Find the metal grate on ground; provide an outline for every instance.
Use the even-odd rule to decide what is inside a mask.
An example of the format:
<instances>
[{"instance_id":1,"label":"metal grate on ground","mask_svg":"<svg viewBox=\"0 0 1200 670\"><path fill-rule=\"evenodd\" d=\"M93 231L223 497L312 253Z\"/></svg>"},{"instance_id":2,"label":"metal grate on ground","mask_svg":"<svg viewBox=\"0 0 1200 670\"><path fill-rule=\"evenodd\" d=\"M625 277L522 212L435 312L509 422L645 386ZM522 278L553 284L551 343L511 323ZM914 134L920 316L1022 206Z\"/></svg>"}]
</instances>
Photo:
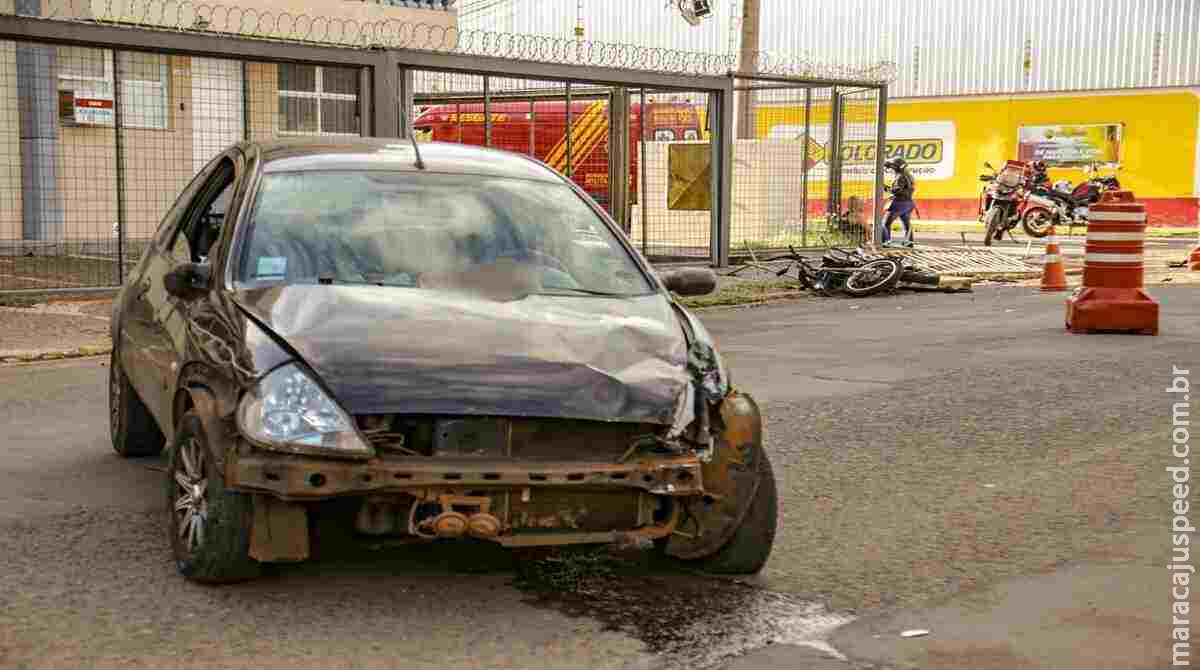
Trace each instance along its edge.
<instances>
[{"instance_id":1,"label":"metal grate on ground","mask_svg":"<svg viewBox=\"0 0 1200 670\"><path fill-rule=\"evenodd\" d=\"M1003 277L1016 279L1037 277L1041 272L1041 264L1032 262L988 248L940 248L919 247L911 249L884 249L885 254L906 257L917 266L940 274L973 277L982 279Z\"/></svg>"}]
</instances>

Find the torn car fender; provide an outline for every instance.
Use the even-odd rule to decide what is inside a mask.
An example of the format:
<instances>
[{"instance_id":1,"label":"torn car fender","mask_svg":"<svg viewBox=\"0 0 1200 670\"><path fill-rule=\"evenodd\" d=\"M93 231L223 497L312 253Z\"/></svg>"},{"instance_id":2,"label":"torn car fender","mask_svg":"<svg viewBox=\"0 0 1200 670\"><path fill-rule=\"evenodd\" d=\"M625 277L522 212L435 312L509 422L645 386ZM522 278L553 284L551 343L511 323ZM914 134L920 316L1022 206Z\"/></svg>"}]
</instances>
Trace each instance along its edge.
<instances>
[{"instance_id":1,"label":"torn car fender","mask_svg":"<svg viewBox=\"0 0 1200 670\"><path fill-rule=\"evenodd\" d=\"M183 413L183 408L190 404L192 409L199 419L205 435L210 457L218 469L223 469L226 459L225 449L230 448L235 444L233 427L229 419L222 417L217 393L206 387L193 384L181 386L176 393L174 410L175 422Z\"/></svg>"},{"instance_id":2,"label":"torn car fender","mask_svg":"<svg viewBox=\"0 0 1200 670\"><path fill-rule=\"evenodd\" d=\"M729 372L716 348L715 340L699 319L677 302L672 301L672 306L680 320L688 345L688 369L702 394L711 404L717 404L727 396L731 388L731 382Z\"/></svg>"},{"instance_id":3,"label":"torn car fender","mask_svg":"<svg viewBox=\"0 0 1200 670\"><path fill-rule=\"evenodd\" d=\"M701 559L715 554L730 540L744 520L758 491L762 476L757 460L762 451L763 437L761 413L753 397L738 391L731 391L720 405L718 419L714 426L716 441L712 456L702 467L705 495L680 501L684 508L684 517L666 545L666 554L685 560Z\"/></svg>"}]
</instances>

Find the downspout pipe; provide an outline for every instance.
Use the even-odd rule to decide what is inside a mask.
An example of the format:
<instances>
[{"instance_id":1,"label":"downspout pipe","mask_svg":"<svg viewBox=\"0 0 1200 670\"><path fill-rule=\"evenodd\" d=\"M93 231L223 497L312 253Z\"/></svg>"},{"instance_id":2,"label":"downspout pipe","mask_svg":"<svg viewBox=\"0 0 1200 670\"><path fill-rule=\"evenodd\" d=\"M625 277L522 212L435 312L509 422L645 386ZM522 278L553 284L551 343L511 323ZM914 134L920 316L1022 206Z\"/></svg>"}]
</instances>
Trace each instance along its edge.
<instances>
[{"instance_id":1,"label":"downspout pipe","mask_svg":"<svg viewBox=\"0 0 1200 670\"><path fill-rule=\"evenodd\" d=\"M15 46L18 98L18 120L22 171L22 235L24 240L41 241L59 241L63 235L63 211L60 197L56 162L58 153L57 118L57 81L56 50L54 46L17 41ZM41 0L16 0L16 15L41 16Z\"/></svg>"}]
</instances>

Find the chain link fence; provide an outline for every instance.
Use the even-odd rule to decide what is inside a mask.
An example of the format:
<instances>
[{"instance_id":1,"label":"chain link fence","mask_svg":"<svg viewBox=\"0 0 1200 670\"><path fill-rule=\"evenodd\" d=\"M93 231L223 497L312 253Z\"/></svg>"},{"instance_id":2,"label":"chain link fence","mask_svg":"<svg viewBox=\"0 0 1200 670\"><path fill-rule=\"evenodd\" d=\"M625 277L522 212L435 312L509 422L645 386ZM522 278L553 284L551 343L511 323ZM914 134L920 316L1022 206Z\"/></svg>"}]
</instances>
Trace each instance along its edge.
<instances>
[{"instance_id":1,"label":"chain link fence","mask_svg":"<svg viewBox=\"0 0 1200 670\"><path fill-rule=\"evenodd\" d=\"M879 87L844 90L834 86L795 85L770 81L756 81L740 85L743 127L734 146L734 176L732 202L731 253L736 255L750 250L795 247L859 246L872 242L880 206L876 193L878 170L877 154L880 131L880 97L886 94Z\"/></svg>"},{"instance_id":2,"label":"chain link fence","mask_svg":"<svg viewBox=\"0 0 1200 670\"><path fill-rule=\"evenodd\" d=\"M494 147L527 154L562 172L606 209L651 260L719 263L738 245L776 246L799 238L801 245L831 244L830 230L846 233L843 219L829 215L855 203L871 219L874 168L855 158L830 166L825 147L834 139L870 144L888 67L829 68L763 56L765 70L787 73L771 90L754 91L758 136L734 142L729 132L717 132L728 78L705 75L729 69L728 59L719 56L531 36L499 35L383 20L307 17L187 2L42 0L40 22L72 26L66 42L29 42L11 29L0 42L0 291L69 291L118 286L127 278L163 219L200 169L230 145L243 140L390 135L383 106L420 138ZM374 59L378 46L450 56L507 56L516 60L491 63L491 74L410 65L381 75ZM247 37L264 46L232 52L257 56L233 58L164 46L152 52L132 29L114 38L113 27L220 37L223 46ZM847 92L789 78L796 73L855 76L867 87ZM409 97L387 98L387 76L403 82L410 72ZM655 72L673 72L683 77L654 79ZM274 50L286 48L291 55L276 62ZM535 68L544 62L564 63L566 68ZM0 0L0 20L13 9ZM720 157L731 143L732 164ZM453 61L470 68L484 60Z\"/></svg>"},{"instance_id":3,"label":"chain link fence","mask_svg":"<svg viewBox=\"0 0 1200 670\"><path fill-rule=\"evenodd\" d=\"M309 136L360 136L361 73L359 68L245 61L26 42L9 42L0 46L0 113L14 122L0 125L0 290L79 289L119 285L124 281L170 208L198 171L224 149L240 141Z\"/></svg>"}]
</instances>

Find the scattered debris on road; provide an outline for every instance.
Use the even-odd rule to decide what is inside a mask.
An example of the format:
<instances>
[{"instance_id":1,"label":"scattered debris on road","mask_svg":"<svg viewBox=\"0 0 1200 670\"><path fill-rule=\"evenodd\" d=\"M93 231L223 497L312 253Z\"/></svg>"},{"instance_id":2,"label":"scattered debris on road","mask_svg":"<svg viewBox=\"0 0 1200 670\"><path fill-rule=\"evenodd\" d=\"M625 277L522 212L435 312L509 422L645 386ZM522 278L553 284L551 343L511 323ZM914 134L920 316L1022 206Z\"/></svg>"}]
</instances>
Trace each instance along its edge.
<instances>
[{"instance_id":1,"label":"scattered debris on road","mask_svg":"<svg viewBox=\"0 0 1200 670\"><path fill-rule=\"evenodd\" d=\"M909 630L906 630L900 633L901 638L908 638L921 637L929 635L930 631L923 629L913 629Z\"/></svg>"},{"instance_id":2,"label":"scattered debris on road","mask_svg":"<svg viewBox=\"0 0 1200 670\"><path fill-rule=\"evenodd\" d=\"M821 255L804 254L789 246L788 252L760 258L748 244L743 262L723 276L742 279L747 275L781 280L785 278L794 282L793 287L808 290L818 295L846 294L852 297L861 297L902 289L906 290L951 292L970 291L974 280L971 276L940 272L913 259L911 249L885 251L879 254L862 248L852 249L830 248Z\"/></svg>"}]
</instances>

